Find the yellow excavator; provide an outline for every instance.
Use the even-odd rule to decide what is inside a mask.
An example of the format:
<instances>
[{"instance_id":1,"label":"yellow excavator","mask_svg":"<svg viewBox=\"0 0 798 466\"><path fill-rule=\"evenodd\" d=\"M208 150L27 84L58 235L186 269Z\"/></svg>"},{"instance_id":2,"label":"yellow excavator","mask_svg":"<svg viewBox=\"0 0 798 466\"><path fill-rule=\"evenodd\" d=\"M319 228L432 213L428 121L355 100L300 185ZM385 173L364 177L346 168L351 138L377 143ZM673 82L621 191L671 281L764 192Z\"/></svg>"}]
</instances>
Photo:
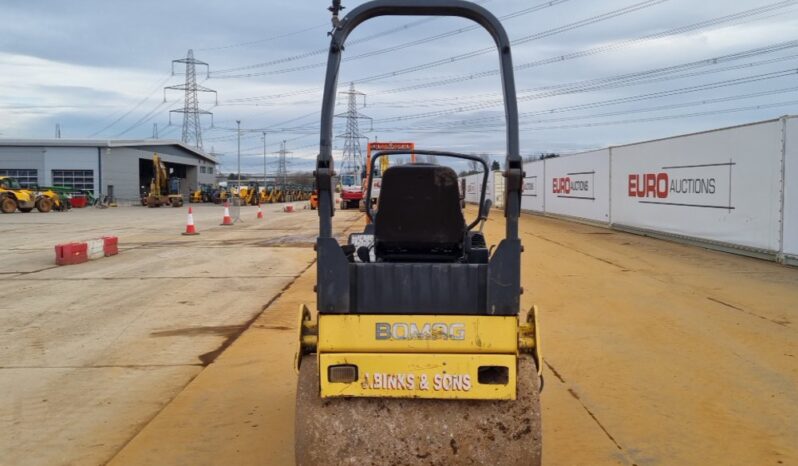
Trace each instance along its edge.
<instances>
[{"instance_id":1,"label":"yellow excavator","mask_svg":"<svg viewBox=\"0 0 798 466\"><path fill-rule=\"evenodd\" d=\"M298 314L295 363L298 373L295 419L295 460L298 465L420 464L540 465L542 444L540 401L542 359L536 308L520 312L522 244L518 229L524 173L519 150L518 114L509 38L498 19L478 4L459 0L377 0L360 4L339 20L340 0L333 0L333 21L321 113L320 146L315 171L318 194L319 234L316 243L315 312L302 305ZM491 205L485 199L489 168L484 160L472 155L435 150L382 150L372 155L366 198L371 199L375 163L385 156L421 154L437 160L447 156L483 165L481 203L472 221L461 209L457 175L452 168L434 163L414 163L391 166L384 171L376 211L369 201L365 213L372 221L359 233L353 233L340 245L332 224L334 208L333 124L339 65L347 36L360 24L374 17L385 16L457 16L472 20L487 30L498 47L506 125L504 236L490 249L482 229Z\"/></svg>"},{"instance_id":2,"label":"yellow excavator","mask_svg":"<svg viewBox=\"0 0 798 466\"><path fill-rule=\"evenodd\" d=\"M142 205L152 208L159 207L162 205L170 205L173 207L181 207L183 204L183 196L177 192L179 190L172 185L168 176L168 172L166 167L157 153L153 154L153 170L154 176L150 184L150 190L146 196L142 197Z\"/></svg>"}]
</instances>

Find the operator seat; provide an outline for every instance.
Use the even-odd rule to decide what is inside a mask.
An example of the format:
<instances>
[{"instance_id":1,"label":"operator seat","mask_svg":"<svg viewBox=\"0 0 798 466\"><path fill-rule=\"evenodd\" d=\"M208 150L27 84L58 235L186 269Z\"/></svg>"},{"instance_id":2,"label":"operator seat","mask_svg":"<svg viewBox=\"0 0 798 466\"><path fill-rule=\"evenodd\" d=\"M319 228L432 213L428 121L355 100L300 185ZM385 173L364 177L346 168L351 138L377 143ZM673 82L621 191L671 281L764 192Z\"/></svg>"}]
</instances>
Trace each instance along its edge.
<instances>
[{"instance_id":1,"label":"operator seat","mask_svg":"<svg viewBox=\"0 0 798 466\"><path fill-rule=\"evenodd\" d=\"M383 175L377 213L374 222L375 257L384 262L454 262L462 257L466 225L461 207L457 175L451 168L434 164L416 163L390 167Z\"/></svg>"}]
</instances>

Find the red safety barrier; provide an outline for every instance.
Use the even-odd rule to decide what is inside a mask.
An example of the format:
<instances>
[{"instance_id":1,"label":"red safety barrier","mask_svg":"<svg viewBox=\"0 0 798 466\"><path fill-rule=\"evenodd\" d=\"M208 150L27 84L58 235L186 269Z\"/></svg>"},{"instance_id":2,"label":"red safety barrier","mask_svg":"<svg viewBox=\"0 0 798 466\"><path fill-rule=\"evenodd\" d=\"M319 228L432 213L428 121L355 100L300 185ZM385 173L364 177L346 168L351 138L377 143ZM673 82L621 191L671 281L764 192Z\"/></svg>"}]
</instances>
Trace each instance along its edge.
<instances>
[{"instance_id":1,"label":"red safety barrier","mask_svg":"<svg viewBox=\"0 0 798 466\"><path fill-rule=\"evenodd\" d=\"M81 263L98 258L112 256L118 254L118 237L114 236L105 236L105 237L85 241L60 244L55 246L56 260L56 265L72 265Z\"/></svg>"},{"instance_id":2,"label":"red safety barrier","mask_svg":"<svg viewBox=\"0 0 798 466\"><path fill-rule=\"evenodd\" d=\"M88 261L88 257L87 250L88 250L87 243L68 243L57 245L55 246L56 260L56 265L70 265L82 263Z\"/></svg>"},{"instance_id":3,"label":"red safety barrier","mask_svg":"<svg viewBox=\"0 0 798 466\"><path fill-rule=\"evenodd\" d=\"M118 254L118 237L112 236L103 237L104 243L104 254L106 257L111 256Z\"/></svg>"}]
</instances>

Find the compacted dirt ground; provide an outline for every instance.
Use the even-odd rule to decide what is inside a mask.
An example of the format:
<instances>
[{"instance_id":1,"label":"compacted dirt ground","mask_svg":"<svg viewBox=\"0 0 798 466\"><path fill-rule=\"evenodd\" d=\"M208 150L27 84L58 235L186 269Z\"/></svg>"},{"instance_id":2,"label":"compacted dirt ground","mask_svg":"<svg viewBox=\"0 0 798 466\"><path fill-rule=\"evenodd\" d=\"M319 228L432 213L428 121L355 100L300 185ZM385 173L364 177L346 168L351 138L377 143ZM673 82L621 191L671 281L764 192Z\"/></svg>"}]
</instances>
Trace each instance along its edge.
<instances>
[{"instance_id":1,"label":"compacted dirt ground","mask_svg":"<svg viewBox=\"0 0 798 466\"><path fill-rule=\"evenodd\" d=\"M281 212L280 205L265 206L266 218L257 221L255 207L241 208L242 223L221 228L222 207L211 205L193 205L199 236L184 237L187 209L130 207L103 209L77 209L64 213L3 214L0 218L0 432L0 465L103 464L109 460L196 376L221 353L280 292L313 263L314 213L307 209L290 214ZM54 263L54 244L114 234L119 236L121 254L78 265L57 267ZM336 217L342 227L361 217L355 213L341 213Z\"/></svg>"},{"instance_id":2,"label":"compacted dirt ground","mask_svg":"<svg viewBox=\"0 0 798 466\"><path fill-rule=\"evenodd\" d=\"M226 229L216 227L218 209L198 214L202 240L178 237L184 215L166 221L166 213L134 209L136 226L118 225L123 254L85 265L47 270L51 244L43 244L33 226L33 240L5 243L0 258L7 266L0 290L0 325L3 366L0 370L0 423L5 434L0 440L5 462L20 464L293 464L295 374L292 367L298 306L303 303L313 306L315 275L311 242L317 225L315 212L279 213L274 206L261 224L247 218L247 223ZM537 304L541 312L545 385L542 397L545 465L798 464L798 269L772 263L555 219L524 215L522 219L524 308ZM490 245L499 241L504 229L502 212L494 212L485 229ZM340 232L358 227L362 220L356 212L338 212L334 220ZM4 238L20 229L0 223ZM46 239L65 236L49 230Z\"/></svg>"}]
</instances>

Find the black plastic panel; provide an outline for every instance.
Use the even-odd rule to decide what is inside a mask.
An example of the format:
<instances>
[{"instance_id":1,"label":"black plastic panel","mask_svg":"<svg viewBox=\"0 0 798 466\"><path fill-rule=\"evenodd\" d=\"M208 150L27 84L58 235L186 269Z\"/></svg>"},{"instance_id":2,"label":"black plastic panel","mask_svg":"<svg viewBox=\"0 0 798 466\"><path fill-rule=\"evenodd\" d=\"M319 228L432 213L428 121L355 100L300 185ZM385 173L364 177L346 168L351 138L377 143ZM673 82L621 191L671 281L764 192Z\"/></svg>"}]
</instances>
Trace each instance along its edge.
<instances>
[{"instance_id":1,"label":"black plastic panel","mask_svg":"<svg viewBox=\"0 0 798 466\"><path fill-rule=\"evenodd\" d=\"M486 296L488 268L487 264L435 263L355 263L350 265L351 296L350 303L352 313L367 314L487 314Z\"/></svg>"}]
</instances>

